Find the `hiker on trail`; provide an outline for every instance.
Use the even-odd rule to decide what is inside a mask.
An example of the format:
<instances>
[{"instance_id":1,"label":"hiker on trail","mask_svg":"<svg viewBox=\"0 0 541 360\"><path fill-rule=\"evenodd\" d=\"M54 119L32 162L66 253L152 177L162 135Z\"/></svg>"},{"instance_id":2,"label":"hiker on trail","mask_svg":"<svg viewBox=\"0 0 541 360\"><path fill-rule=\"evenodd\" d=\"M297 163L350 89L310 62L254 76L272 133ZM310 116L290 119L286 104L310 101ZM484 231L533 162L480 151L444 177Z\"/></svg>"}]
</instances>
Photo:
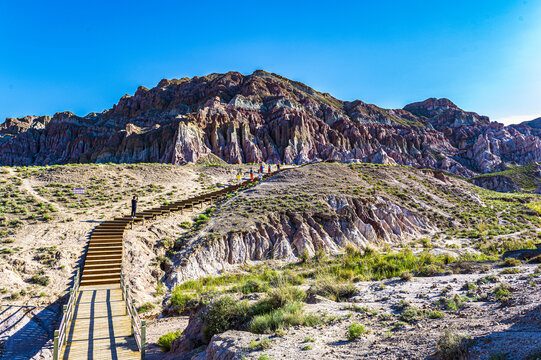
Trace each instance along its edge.
<instances>
[{"instance_id":1,"label":"hiker on trail","mask_svg":"<svg viewBox=\"0 0 541 360\"><path fill-rule=\"evenodd\" d=\"M133 218L135 218L136 214L136 209L138 200L138 196L134 195L131 201L131 209L132 207L131 216Z\"/></svg>"},{"instance_id":2,"label":"hiker on trail","mask_svg":"<svg viewBox=\"0 0 541 360\"><path fill-rule=\"evenodd\" d=\"M277 167L278 172L280 169L280 161L277 161L276 165Z\"/></svg>"},{"instance_id":3,"label":"hiker on trail","mask_svg":"<svg viewBox=\"0 0 541 360\"><path fill-rule=\"evenodd\" d=\"M263 170L260 170L259 175L259 180L261 183L263 175Z\"/></svg>"},{"instance_id":4,"label":"hiker on trail","mask_svg":"<svg viewBox=\"0 0 541 360\"><path fill-rule=\"evenodd\" d=\"M268 174L271 174L271 165L269 162L268 169Z\"/></svg>"},{"instance_id":5,"label":"hiker on trail","mask_svg":"<svg viewBox=\"0 0 541 360\"><path fill-rule=\"evenodd\" d=\"M262 165L261 163L259 172L262 173L263 171L263 163Z\"/></svg>"},{"instance_id":6,"label":"hiker on trail","mask_svg":"<svg viewBox=\"0 0 541 360\"><path fill-rule=\"evenodd\" d=\"M237 177L238 183L240 186L241 182L242 176L240 171L239 171L236 177Z\"/></svg>"},{"instance_id":7,"label":"hiker on trail","mask_svg":"<svg viewBox=\"0 0 541 360\"><path fill-rule=\"evenodd\" d=\"M253 173L253 169L250 169L250 175L251 181L254 181Z\"/></svg>"}]
</instances>

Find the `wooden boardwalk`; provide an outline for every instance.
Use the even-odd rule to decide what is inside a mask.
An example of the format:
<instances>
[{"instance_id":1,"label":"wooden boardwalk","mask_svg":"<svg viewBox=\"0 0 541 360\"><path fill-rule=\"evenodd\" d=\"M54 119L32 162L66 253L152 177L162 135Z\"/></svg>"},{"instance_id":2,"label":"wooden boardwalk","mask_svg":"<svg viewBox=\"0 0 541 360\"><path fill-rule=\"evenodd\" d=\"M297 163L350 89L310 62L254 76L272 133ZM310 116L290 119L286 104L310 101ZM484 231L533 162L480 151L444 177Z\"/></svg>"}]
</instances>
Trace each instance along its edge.
<instances>
[{"instance_id":1,"label":"wooden boardwalk","mask_svg":"<svg viewBox=\"0 0 541 360\"><path fill-rule=\"evenodd\" d=\"M60 359L72 359L76 360L90 359L103 360L114 359L138 360L142 358L132 333L130 318L126 310L125 302L122 298L122 292L119 285L100 285L98 286L82 286L77 296L77 300L74 310L73 319L68 329L67 343L60 355Z\"/></svg>"},{"instance_id":2,"label":"wooden boardwalk","mask_svg":"<svg viewBox=\"0 0 541 360\"><path fill-rule=\"evenodd\" d=\"M165 205L145 211L137 213L135 217L121 217L99 224L91 233L86 252L85 260L81 278L78 271L68 302L64 307L60 329L55 331L53 358L67 360L91 359L102 360L132 360L145 358L146 322L140 319L128 286L125 282L122 272L124 230L136 222L140 222L175 211L193 210L195 205L201 207L204 202L212 203L252 183L252 181L245 181L240 184ZM265 174L265 179L281 171Z\"/></svg>"}]
</instances>

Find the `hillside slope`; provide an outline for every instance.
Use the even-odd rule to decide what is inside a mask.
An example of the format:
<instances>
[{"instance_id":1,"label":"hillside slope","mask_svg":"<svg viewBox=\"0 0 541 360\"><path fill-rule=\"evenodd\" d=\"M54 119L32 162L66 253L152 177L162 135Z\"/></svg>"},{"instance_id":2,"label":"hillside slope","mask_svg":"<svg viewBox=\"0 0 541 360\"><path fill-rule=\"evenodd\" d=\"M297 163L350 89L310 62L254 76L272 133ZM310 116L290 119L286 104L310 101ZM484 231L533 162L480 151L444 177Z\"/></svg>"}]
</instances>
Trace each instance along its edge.
<instances>
[{"instance_id":1,"label":"hillside slope","mask_svg":"<svg viewBox=\"0 0 541 360\"><path fill-rule=\"evenodd\" d=\"M460 253L467 251L492 253L504 249L515 240L520 239L514 246L532 245L538 234L533 229L541 223L535 210L539 201L538 195L509 195L490 192L462 180L456 179L431 170L418 170L408 167L365 164L318 163L288 170L253 188L245 191L217 208L213 216L203 227L195 229L181 238L170 253L173 263L168 275L168 282L172 284L231 269L237 265L259 260L275 259L288 262L296 261L303 256L312 256L320 251L330 254L341 253L348 244L361 248L373 246L398 246L423 238L438 240L440 247L460 243Z\"/></svg>"}]
</instances>

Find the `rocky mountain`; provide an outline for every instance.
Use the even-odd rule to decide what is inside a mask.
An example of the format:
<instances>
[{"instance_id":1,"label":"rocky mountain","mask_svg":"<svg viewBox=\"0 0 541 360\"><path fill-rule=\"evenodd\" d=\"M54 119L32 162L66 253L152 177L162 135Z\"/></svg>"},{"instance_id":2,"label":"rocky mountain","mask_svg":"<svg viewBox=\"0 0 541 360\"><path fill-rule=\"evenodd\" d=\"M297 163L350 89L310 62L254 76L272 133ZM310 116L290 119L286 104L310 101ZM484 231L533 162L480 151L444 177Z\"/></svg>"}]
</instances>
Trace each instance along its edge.
<instances>
[{"instance_id":1,"label":"rocky mountain","mask_svg":"<svg viewBox=\"0 0 541 360\"><path fill-rule=\"evenodd\" d=\"M541 117L540 117L533 120L527 121L522 122L521 125L529 126L529 127L537 129L541 129Z\"/></svg>"},{"instance_id":2,"label":"rocky mountain","mask_svg":"<svg viewBox=\"0 0 541 360\"><path fill-rule=\"evenodd\" d=\"M431 99L408 105L403 109L386 109L359 101L341 101L326 93L321 93L301 83L259 70L248 76L236 72L162 81L153 89L139 87L133 96L127 95L109 110L80 117L68 112L58 113L51 117L30 117L10 119L0 126L0 165L19 165L106 162L120 163L143 162L160 162L178 164L194 163L212 153L230 163L282 162L299 164L317 160L357 161L408 165L420 168L436 168L467 176L506 169L509 164L518 165L541 160L541 133L527 125L509 126L491 122L487 117L464 111L447 99Z\"/></svg>"},{"instance_id":3,"label":"rocky mountain","mask_svg":"<svg viewBox=\"0 0 541 360\"><path fill-rule=\"evenodd\" d=\"M526 165L513 167L504 171L484 174L470 178L470 182L474 184L491 190L507 192L532 192L541 193L541 163L531 163Z\"/></svg>"}]
</instances>

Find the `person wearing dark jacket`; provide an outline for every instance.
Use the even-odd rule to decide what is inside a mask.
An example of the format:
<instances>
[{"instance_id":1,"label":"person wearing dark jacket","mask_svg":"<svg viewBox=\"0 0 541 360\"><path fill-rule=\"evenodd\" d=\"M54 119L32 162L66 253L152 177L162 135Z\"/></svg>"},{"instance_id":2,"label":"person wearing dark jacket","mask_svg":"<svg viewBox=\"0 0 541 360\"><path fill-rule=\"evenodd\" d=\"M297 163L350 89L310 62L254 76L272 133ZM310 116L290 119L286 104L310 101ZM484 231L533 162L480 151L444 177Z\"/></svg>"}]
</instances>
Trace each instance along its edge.
<instances>
[{"instance_id":1,"label":"person wearing dark jacket","mask_svg":"<svg viewBox=\"0 0 541 360\"><path fill-rule=\"evenodd\" d=\"M131 201L131 207L132 211L131 212L131 217L134 218L135 218L136 214L137 203L138 201L138 196L134 195Z\"/></svg>"}]
</instances>

